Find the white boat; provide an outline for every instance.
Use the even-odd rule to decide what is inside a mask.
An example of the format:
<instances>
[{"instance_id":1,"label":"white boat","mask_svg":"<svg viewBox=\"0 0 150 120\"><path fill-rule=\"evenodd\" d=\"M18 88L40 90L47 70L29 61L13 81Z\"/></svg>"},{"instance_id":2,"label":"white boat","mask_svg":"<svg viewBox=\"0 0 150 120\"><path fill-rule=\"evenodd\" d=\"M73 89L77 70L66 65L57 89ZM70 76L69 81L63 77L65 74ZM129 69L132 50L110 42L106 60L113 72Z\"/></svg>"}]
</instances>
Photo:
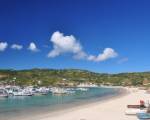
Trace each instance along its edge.
<instances>
[{"instance_id":1,"label":"white boat","mask_svg":"<svg viewBox=\"0 0 150 120\"><path fill-rule=\"evenodd\" d=\"M83 87L75 89L77 90L84 91L88 91L90 89L86 88L81 88Z\"/></svg>"},{"instance_id":2,"label":"white boat","mask_svg":"<svg viewBox=\"0 0 150 120\"><path fill-rule=\"evenodd\" d=\"M50 89L45 87L41 87L34 89L36 90L35 95L47 95L50 91Z\"/></svg>"},{"instance_id":3,"label":"white boat","mask_svg":"<svg viewBox=\"0 0 150 120\"><path fill-rule=\"evenodd\" d=\"M8 97L8 94L6 90L2 88L0 88L0 98Z\"/></svg>"},{"instance_id":4,"label":"white boat","mask_svg":"<svg viewBox=\"0 0 150 120\"><path fill-rule=\"evenodd\" d=\"M13 87L8 87L6 88L7 92L9 95L10 96L32 96L32 93L26 89L21 89L20 87L16 86L11 86Z\"/></svg>"},{"instance_id":5,"label":"white boat","mask_svg":"<svg viewBox=\"0 0 150 120\"><path fill-rule=\"evenodd\" d=\"M33 95L47 95L49 92L49 88L45 87L36 87L32 86L28 86L24 88L25 91Z\"/></svg>"},{"instance_id":6,"label":"white boat","mask_svg":"<svg viewBox=\"0 0 150 120\"><path fill-rule=\"evenodd\" d=\"M66 91L68 91L68 93L73 94L77 91L76 90L75 88L65 88Z\"/></svg>"},{"instance_id":7,"label":"white boat","mask_svg":"<svg viewBox=\"0 0 150 120\"><path fill-rule=\"evenodd\" d=\"M53 87L55 88L51 88L51 92L54 94L68 94L70 92L68 91L63 88Z\"/></svg>"},{"instance_id":8,"label":"white boat","mask_svg":"<svg viewBox=\"0 0 150 120\"><path fill-rule=\"evenodd\" d=\"M29 92L23 89L14 89L12 93L13 96L31 96L33 95Z\"/></svg>"},{"instance_id":9,"label":"white boat","mask_svg":"<svg viewBox=\"0 0 150 120\"><path fill-rule=\"evenodd\" d=\"M22 96L23 94L21 89L15 89L13 90L11 95L16 96Z\"/></svg>"},{"instance_id":10,"label":"white boat","mask_svg":"<svg viewBox=\"0 0 150 120\"><path fill-rule=\"evenodd\" d=\"M138 113L144 113L148 110L144 109L140 110L142 109L130 109L130 108L126 110L125 113L127 115L136 115Z\"/></svg>"},{"instance_id":11,"label":"white boat","mask_svg":"<svg viewBox=\"0 0 150 120\"><path fill-rule=\"evenodd\" d=\"M76 86L78 87L83 87L81 88L85 87L89 88L87 87L91 88L94 87L92 88L98 87L98 85L90 83L80 83L80 84Z\"/></svg>"}]
</instances>

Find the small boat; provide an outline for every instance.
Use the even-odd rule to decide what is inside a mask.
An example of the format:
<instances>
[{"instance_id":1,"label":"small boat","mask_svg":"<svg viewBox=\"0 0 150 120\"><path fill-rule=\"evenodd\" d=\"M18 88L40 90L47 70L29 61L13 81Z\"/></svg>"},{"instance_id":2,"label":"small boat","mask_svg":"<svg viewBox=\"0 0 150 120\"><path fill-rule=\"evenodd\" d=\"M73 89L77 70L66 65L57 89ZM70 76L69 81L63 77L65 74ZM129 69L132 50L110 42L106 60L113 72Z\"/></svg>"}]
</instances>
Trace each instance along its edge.
<instances>
[{"instance_id":1,"label":"small boat","mask_svg":"<svg viewBox=\"0 0 150 120\"><path fill-rule=\"evenodd\" d=\"M150 113L149 113L143 112L145 113L137 113L137 115L138 119L143 120L150 120Z\"/></svg>"},{"instance_id":2,"label":"small boat","mask_svg":"<svg viewBox=\"0 0 150 120\"><path fill-rule=\"evenodd\" d=\"M13 89L12 95L15 96L31 96L33 95L28 92L24 90L20 89L15 89L14 91Z\"/></svg>"},{"instance_id":3,"label":"small boat","mask_svg":"<svg viewBox=\"0 0 150 120\"><path fill-rule=\"evenodd\" d=\"M47 95L49 92L50 91L49 88L43 87L38 87L40 88L36 88L34 94L35 95Z\"/></svg>"},{"instance_id":4,"label":"small boat","mask_svg":"<svg viewBox=\"0 0 150 120\"><path fill-rule=\"evenodd\" d=\"M90 89L86 88L81 88L83 87L75 89L77 90L84 91L88 91Z\"/></svg>"},{"instance_id":5,"label":"small boat","mask_svg":"<svg viewBox=\"0 0 150 120\"><path fill-rule=\"evenodd\" d=\"M25 89L21 89L21 88L17 86L13 86L13 87L6 88L7 92L9 95L10 96L32 96L32 93Z\"/></svg>"},{"instance_id":6,"label":"small boat","mask_svg":"<svg viewBox=\"0 0 150 120\"><path fill-rule=\"evenodd\" d=\"M61 88L53 87L55 88L51 88L51 92L54 94L68 94L70 92L64 89L65 88Z\"/></svg>"},{"instance_id":7,"label":"small boat","mask_svg":"<svg viewBox=\"0 0 150 120\"><path fill-rule=\"evenodd\" d=\"M127 105L127 108L134 108L141 109L146 108L145 103L143 100L140 100L140 104L138 105Z\"/></svg>"},{"instance_id":8,"label":"small boat","mask_svg":"<svg viewBox=\"0 0 150 120\"><path fill-rule=\"evenodd\" d=\"M8 97L8 94L6 90L2 88L0 88L0 98L3 98Z\"/></svg>"},{"instance_id":9,"label":"small boat","mask_svg":"<svg viewBox=\"0 0 150 120\"><path fill-rule=\"evenodd\" d=\"M144 109L140 110L142 109L127 109L125 112L126 115L135 115L139 113L144 113L148 110Z\"/></svg>"},{"instance_id":10,"label":"small boat","mask_svg":"<svg viewBox=\"0 0 150 120\"><path fill-rule=\"evenodd\" d=\"M77 85L77 87L81 87L84 88L82 87L89 88L94 88L98 87L98 85L91 83L79 83L81 84Z\"/></svg>"},{"instance_id":11,"label":"small boat","mask_svg":"<svg viewBox=\"0 0 150 120\"><path fill-rule=\"evenodd\" d=\"M140 109L141 107L141 105L127 105L127 108L135 108ZM143 108L146 108L144 105Z\"/></svg>"}]
</instances>

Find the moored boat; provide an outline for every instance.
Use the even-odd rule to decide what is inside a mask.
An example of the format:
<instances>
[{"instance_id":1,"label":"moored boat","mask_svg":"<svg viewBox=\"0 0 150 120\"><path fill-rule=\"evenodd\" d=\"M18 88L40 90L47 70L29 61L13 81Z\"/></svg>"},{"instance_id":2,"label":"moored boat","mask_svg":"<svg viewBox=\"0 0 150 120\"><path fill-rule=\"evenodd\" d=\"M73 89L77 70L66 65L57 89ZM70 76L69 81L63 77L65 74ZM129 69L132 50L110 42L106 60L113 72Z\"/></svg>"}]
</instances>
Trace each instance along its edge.
<instances>
[{"instance_id":1,"label":"moored boat","mask_svg":"<svg viewBox=\"0 0 150 120\"><path fill-rule=\"evenodd\" d=\"M26 89L21 88L17 86L11 86L13 87L9 87L5 88L9 96L32 96L32 93Z\"/></svg>"},{"instance_id":2,"label":"moored boat","mask_svg":"<svg viewBox=\"0 0 150 120\"><path fill-rule=\"evenodd\" d=\"M76 86L79 87L83 88L84 87L89 88L93 88L98 87L98 85L91 83L81 83L78 85Z\"/></svg>"},{"instance_id":3,"label":"moored boat","mask_svg":"<svg viewBox=\"0 0 150 120\"><path fill-rule=\"evenodd\" d=\"M75 89L77 90L84 91L88 91L90 89L86 88L81 88L83 87Z\"/></svg>"},{"instance_id":4,"label":"moored boat","mask_svg":"<svg viewBox=\"0 0 150 120\"><path fill-rule=\"evenodd\" d=\"M72 90L72 92L65 89L66 88L61 88L55 87L53 88L51 88L51 92L54 94L65 94L74 93Z\"/></svg>"},{"instance_id":5,"label":"moored boat","mask_svg":"<svg viewBox=\"0 0 150 120\"><path fill-rule=\"evenodd\" d=\"M3 98L8 97L7 91L5 89L1 88L0 89L0 98Z\"/></svg>"}]
</instances>

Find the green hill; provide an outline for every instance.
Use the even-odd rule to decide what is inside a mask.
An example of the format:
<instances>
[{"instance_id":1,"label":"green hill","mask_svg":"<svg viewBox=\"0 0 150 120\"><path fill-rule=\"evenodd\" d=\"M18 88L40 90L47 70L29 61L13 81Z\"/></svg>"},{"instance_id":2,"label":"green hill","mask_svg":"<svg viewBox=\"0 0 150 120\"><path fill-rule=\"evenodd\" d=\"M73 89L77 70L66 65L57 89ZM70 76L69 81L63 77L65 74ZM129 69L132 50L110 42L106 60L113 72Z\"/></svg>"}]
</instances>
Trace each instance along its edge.
<instances>
[{"instance_id":1,"label":"green hill","mask_svg":"<svg viewBox=\"0 0 150 120\"><path fill-rule=\"evenodd\" d=\"M136 86L139 85L148 84L150 81L150 72L139 72L129 73L111 74L99 73L91 72L86 70L74 69L62 69L58 70L54 69L33 69L29 70L0 70L0 83L3 84L7 84L26 85L42 85L46 86L53 85L61 85L59 84L67 85L71 84L75 85L81 82L90 82L99 84L124 85L132 85Z\"/></svg>"}]
</instances>

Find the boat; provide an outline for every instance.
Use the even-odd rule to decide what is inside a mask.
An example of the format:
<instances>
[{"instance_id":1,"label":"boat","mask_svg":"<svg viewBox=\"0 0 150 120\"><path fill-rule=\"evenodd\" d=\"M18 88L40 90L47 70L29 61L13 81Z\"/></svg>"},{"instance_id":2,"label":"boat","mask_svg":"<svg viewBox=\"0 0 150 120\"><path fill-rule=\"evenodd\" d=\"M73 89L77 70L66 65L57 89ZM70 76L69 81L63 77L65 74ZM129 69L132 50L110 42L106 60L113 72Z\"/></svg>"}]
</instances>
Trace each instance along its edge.
<instances>
[{"instance_id":1,"label":"boat","mask_svg":"<svg viewBox=\"0 0 150 120\"><path fill-rule=\"evenodd\" d=\"M34 96L35 95L46 95L50 92L49 88L43 87L38 87L40 88L35 88Z\"/></svg>"},{"instance_id":2,"label":"boat","mask_svg":"<svg viewBox=\"0 0 150 120\"><path fill-rule=\"evenodd\" d=\"M80 88L76 88L76 90L84 91L88 91L90 89L86 88L81 88L83 87Z\"/></svg>"},{"instance_id":3,"label":"boat","mask_svg":"<svg viewBox=\"0 0 150 120\"><path fill-rule=\"evenodd\" d=\"M31 96L33 95L29 92L23 89L14 89L12 93L13 96Z\"/></svg>"},{"instance_id":4,"label":"boat","mask_svg":"<svg viewBox=\"0 0 150 120\"><path fill-rule=\"evenodd\" d=\"M79 83L81 84L77 85L77 87L82 87L83 88L84 87L89 88L93 88L98 87L98 85L91 83Z\"/></svg>"},{"instance_id":5,"label":"boat","mask_svg":"<svg viewBox=\"0 0 150 120\"><path fill-rule=\"evenodd\" d=\"M70 92L67 90L66 90L63 88L53 87L55 88L51 88L51 92L54 94L65 94L72 93Z\"/></svg>"},{"instance_id":6,"label":"boat","mask_svg":"<svg viewBox=\"0 0 150 120\"><path fill-rule=\"evenodd\" d=\"M137 113L137 117L141 120L149 120L150 118L150 113L142 112L144 113Z\"/></svg>"},{"instance_id":7,"label":"boat","mask_svg":"<svg viewBox=\"0 0 150 120\"><path fill-rule=\"evenodd\" d=\"M128 109L125 111L126 116L127 115L135 115L139 113L144 113L148 110L144 109L130 109L132 108Z\"/></svg>"},{"instance_id":8,"label":"boat","mask_svg":"<svg viewBox=\"0 0 150 120\"><path fill-rule=\"evenodd\" d=\"M140 109L146 108L146 106L145 105L141 106L143 105L127 105L127 108L131 108Z\"/></svg>"},{"instance_id":9,"label":"boat","mask_svg":"<svg viewBox=\"0 0 150 120\"><path fill-rule=\"evenodd\" d=\"M19 86L10 86L12 87L7 87L6 89L9 96L32 96L32 93L26 89L18 87Z\"/></svg>"},{"instance_id":10,"label":"boat","mask_svg":"<svg viewBox=\"0 0 150 120\"><path fill-rule=\"evenodd\" d=\"M3 98L8 97L8 94L6 90L2 88L0 88L0 98Z\"/></svg>"}]
</instances>

